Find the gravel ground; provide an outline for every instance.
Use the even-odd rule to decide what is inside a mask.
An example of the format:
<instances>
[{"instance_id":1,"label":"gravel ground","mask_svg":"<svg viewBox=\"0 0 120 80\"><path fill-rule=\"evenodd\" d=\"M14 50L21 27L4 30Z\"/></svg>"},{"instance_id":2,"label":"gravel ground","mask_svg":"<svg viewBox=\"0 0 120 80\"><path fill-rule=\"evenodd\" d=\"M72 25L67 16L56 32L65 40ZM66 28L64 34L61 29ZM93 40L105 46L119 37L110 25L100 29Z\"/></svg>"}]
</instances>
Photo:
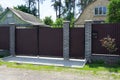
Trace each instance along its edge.
<instances>
[{"instance_id":1,"label":"gravel ground","mask_svg":"<svg viewBox=\"0 0 120 80\"><path fill-rule=\"evenodd\" d=\"M93 72L88 71L74 72L70 72L62 71L58 72L52 71L43 71L29 70L14 68L9 68L5 66L0 66L0 80L120 80L118 79L110 76L114 74L112 73L106 72L102 72L93 74ZM120 74L117 75L120 76ZM101 75L102 73L102 77Z\"/></svg>"}]
</instances>

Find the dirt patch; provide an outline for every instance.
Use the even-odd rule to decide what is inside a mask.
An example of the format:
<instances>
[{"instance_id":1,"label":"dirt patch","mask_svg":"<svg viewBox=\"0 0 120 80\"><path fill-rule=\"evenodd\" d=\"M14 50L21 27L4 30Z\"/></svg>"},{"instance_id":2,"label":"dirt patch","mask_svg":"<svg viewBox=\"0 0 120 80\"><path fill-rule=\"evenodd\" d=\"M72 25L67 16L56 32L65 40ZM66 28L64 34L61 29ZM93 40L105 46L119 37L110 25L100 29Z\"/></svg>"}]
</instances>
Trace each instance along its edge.
<instances>
[{"instance_id":1,"label":"dirt patch","mask_svg":"<svg viewBox=\"0 0 120 80\"><path fill-rule=\"evenodd\" d=\"M111 77L112 73L106 72L102 72L102 75L101 72L94 73L93 71L86 71L82 70L78 72L79 71L74 72L60 71L54 72L56 71L43 71L29 70L14 68L9 68L5 66L0 66L0 80L118 80L118 79L113 77L112 75ZM118 76L120 75L119 73Z\"/></svg>"}]
</instances>

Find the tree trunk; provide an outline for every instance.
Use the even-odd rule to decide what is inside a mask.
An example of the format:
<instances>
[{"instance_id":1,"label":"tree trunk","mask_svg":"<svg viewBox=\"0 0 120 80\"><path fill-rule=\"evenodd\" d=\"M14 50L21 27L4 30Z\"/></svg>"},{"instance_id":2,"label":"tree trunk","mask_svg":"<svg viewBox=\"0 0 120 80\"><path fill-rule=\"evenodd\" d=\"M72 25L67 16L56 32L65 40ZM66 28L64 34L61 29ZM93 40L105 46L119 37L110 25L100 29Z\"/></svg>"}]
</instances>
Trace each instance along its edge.
<instances>
[{"instance_id":1,"label":"tree trunk","mask_svg":"<svg viewBox=\"0 0 120 80\"><path fill-rule=\"evenodd\" d=\"M59 18L61 18L61 0L59 0Z\"/></svg>"},{"instance_id":2,"label":"tree trunk","mask_svg":"<svg viewBox=\"0 0 120 80\"><path fill-rule=\"evenodd\" d=\"M30 12L30 0L29 1L29 14Z\"/></svg>"},{"instance_id":3,"label":"tree trunk","mask_svg":"<svg viewBox=\"0 0 120 80\"><path fill-rule=\"evenodd\" d=\"M40 5L39 0L38 1L38 18L40 18Z\"/></svg>"}]
</instances>

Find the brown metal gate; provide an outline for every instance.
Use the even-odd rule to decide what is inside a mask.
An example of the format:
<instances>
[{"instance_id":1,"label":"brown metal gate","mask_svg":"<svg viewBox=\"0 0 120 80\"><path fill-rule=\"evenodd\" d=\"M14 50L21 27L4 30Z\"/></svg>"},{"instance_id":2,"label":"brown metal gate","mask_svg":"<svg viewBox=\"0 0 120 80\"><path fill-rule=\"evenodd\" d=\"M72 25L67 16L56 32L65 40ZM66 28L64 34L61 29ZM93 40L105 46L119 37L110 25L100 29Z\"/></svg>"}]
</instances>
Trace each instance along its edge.
<instances>
[{"instance_id":1,"label":"brown metal gate","mask_svg":"<svg viewBox=\"0 0 120 80\"><path fill-rule=\"evenodd\" d=\"M57 29L47 28L41 27L41 29L40 27L38 31L38 28L24 29L16 29L16 55L24 55L31 56L29 55L34 56L38 55L43 56L54 56L61 57L63 56L63 52L62 52L63 50L62 45L63 47L62 34L62 29Z\"/></svg>"},{"instance_id":2,"label":"brown metal gate","mask_svg":"<svg viewBox=\"0 0 120 80\"><path fill-rule=\"evenodd\" d=\"M70 57L73 58L84 58L85 54L84 53L85 45L84 47L85 41L84 43L85 39L84 32L84 28L71 28L70 31Z\"/></svg>"},{"instance_id":3,"label":"brown metal gate","mask_svg":"<svg viewBox=\"0 0 120 80\"><path fill-rule=\"evenodd\" d=\"M16 54L19 55L25 55L30 56L28 55L37 56L35 55L45 56L62 57L63 57L63 29L61 28L57 29L46 27L38 27L40 28L35 27L37 28L21 29L16 29ZM71 28L70 31L70 57L73 58L84 58L84 28Z\"/></svg>"}]
</instances>

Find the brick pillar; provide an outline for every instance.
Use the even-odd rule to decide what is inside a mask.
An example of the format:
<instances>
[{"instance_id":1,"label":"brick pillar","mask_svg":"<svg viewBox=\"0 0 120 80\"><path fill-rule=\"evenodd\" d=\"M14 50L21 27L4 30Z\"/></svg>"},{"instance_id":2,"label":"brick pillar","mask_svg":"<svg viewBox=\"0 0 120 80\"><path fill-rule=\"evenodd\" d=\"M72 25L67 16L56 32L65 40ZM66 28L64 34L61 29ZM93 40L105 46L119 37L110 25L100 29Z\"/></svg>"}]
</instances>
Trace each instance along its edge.
<instances>
[{"instance_id":1,"label":"brick pillar","mask_svg":"<svg viewBox=\"0 0 120 80\"><path fill-rule=\"evenodd\" d=\"M87 20L85 24L85 57L88 62L91 62L91 48L92 50L91 46L92 47L91 43L92 39L91 40L92 30L92 25L93 21L88 20L90 21Z\"/></svg>"},{"instance_id":2,"label":"brick pillar","mask_svg":"<svg viewBox=\"0 0 120 80\"><path fill-rule=\"evenodd\" d=\"M69 32L70 22L68 21L64 21L63 28L63 54L64 60L69 60Z\"/></svg>"},{"instance_id":3,"label":"brick pillar","mask_svg":"<svg viewBox=\"0 0 120 80\"><path fill-rule=\"evenodd\" d=\"M10 54L13 56L15 56L15 26L16 25L12 24L10 26Z\"/></svg>"}]
</instances>

